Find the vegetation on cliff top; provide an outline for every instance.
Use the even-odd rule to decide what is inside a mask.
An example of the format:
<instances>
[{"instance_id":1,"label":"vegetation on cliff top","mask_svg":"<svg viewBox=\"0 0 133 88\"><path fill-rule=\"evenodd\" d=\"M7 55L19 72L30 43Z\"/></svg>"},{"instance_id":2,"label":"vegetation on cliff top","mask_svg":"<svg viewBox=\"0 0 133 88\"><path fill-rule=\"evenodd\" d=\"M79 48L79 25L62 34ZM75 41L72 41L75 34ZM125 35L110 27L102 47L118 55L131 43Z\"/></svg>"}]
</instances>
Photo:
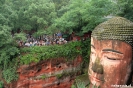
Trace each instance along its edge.
<instances>
[{"instance_id":1,"label":"vegetation on cliff top","mask_svg":"<svg viewBox=\"0 0 133 88\"><path fill-rule=\"evenodd\" d=\"M69 42L68 44L61 45L57 45L43 46L39 47L41 46L35 46L28 48L30 47L26 48L28 47L21 48L20 52L21 52L19 57L20 59L20 63L23 64L30 64L32 62L38 62L42 60L53 59L60 58L62 57L67 59L72 60L75 58L77 57L75 56L81 55L81 51L80 46L81 46L81 42L77 41L73 42Z\"/></svg>"}]
</instances>

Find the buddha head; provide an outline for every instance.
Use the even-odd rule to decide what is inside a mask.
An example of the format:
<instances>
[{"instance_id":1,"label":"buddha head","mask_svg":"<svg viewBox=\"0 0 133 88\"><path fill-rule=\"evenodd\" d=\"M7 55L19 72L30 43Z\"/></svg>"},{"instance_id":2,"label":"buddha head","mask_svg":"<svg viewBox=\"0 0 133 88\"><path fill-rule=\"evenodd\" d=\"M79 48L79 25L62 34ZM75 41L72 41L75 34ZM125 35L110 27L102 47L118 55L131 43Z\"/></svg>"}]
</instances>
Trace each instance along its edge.
<instances>
[{"instance_id":1,"label":"buddha head","mask_svg":"<svg viewBox=\"0 0 133 88\"><path fill-rule=\"evenodd\" d=\"M133 62L133 58L132 60L133 54L133 23L125 18L121 17L114 17L100 24L92 31L91 40L91 51L89 67L88 72L90 83L97 86L100 86L100 88L115 88L115 85L130 85L131 83L132 78Z\"/></svg>"}]
</instances>

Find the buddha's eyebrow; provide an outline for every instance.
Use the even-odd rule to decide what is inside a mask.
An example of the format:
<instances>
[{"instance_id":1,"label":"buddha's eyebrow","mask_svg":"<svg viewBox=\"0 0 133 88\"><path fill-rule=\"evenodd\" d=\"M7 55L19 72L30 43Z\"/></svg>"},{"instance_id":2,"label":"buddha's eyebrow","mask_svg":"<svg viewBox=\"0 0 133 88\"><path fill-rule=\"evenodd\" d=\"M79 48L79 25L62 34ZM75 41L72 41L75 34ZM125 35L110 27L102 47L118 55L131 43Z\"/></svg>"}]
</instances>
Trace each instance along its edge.
<instances>
[{"instance_id":1,"label":"buddha's eyebrow","mask_svg":"<svg viewBox=\"0 0 133 88\"><path fill-rule=\"evenodd\" d=\"M104 49L101 51L109 52L107 51L112 52L114 52L120 54L124 54L122 53L119 51L118 51L111 49Z\"/></svg>"},{"instance_id":2,"label":"buddha's eyebrow","mask_svg":"<svg viewBox=\"0 0 133 88\"><path fill-rule=\"evenodd\" d=\"M92 46L95 50L95 46L91 44L91 48Z\"/></svg>"}]
</instances>

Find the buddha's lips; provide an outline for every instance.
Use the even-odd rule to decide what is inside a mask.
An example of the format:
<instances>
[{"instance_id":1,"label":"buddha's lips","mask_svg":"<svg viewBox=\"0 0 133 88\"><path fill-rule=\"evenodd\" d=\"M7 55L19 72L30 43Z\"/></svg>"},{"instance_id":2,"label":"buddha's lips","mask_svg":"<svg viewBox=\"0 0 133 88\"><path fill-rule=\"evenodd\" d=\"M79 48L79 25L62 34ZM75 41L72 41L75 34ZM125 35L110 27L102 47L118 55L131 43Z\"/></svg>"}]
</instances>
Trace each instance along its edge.
<instances>
[{"instance_id":1,"label":"buddha's lips","mask_svg":"<svg viewBox=\"0 0 133 88\"><path fill-rule=\"evenodd\" d=\"M105 81L101 79L103 76L103 74L98 74L94 72L91 70L90 69L91 74L90 72L89 75L91 79L96 81L98 82L102 82Z\"/></svg>"},{"instance_id":2,"label":"buddha's lips","mask_svg":"<svg viewBox=\"0 0 133 88\"><path fill-rule=\"evenodd\" d=\"M90 76L91 79L97 81L97 82L101 82L102 80L101 81L98 77L92 76Z\"/></svg>"}]
</instances>

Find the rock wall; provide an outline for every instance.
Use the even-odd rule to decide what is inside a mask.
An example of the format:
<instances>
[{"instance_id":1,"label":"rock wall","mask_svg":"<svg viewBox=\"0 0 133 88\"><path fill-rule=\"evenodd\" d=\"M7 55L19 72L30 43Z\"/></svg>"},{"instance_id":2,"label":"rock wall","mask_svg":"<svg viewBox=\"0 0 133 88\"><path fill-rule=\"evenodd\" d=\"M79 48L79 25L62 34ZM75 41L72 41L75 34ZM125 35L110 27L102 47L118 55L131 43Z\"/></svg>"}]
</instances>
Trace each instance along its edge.
<instances>
[{"instance_id":1,"label":"rock wall","mask_svg":"<svg viewBox=\"0 0 133 88\"><path fill-rule=\"evenodd\" d=\"M33 63L29 65L24 65L20 66L18 70L17 71L19 75L19 77L17 81L10 84L5 88L71 88L71 86L74 81L75 77L81 73L81 66L82 60L81 56L79 56L76 58L72 61L72 60L70 61L63 58L53 59L51 59L39 62L40 63Z\"/></svg>"}]
</instances>

